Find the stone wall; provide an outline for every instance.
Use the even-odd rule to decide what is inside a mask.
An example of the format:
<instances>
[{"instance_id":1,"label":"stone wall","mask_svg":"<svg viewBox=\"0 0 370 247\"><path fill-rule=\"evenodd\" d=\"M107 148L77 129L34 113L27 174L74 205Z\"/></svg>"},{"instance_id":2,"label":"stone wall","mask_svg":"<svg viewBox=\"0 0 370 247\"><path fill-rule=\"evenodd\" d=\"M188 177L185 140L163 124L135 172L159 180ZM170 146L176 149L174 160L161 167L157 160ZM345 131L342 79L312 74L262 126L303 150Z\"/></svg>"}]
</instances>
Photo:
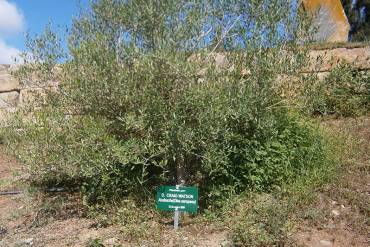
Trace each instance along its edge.
<instances>
[{"instance_id":1,"label":"stone wall","mask_svg":"<svg viewBox=\"0 0 370 247\"><path fill-rule=\"evenodd\" d=\"M352 64L355 69L362 70L370 70L370 45L362 45L360 46L332 48L313 48L311 51L311 63L306 68L302 68L302 73L318 73L318 78L325 78L330 72L334 68L341 62L346 62ZM0 65L0 121L5 120L8 113L15 112L17 108L27 103L27 99L34 97L38 97L35 92L39 93L42 88L37 88L29 86L22 86L11 74L16 70L16 66L4 65ZM55 87L57 83L53 82L50 86Z\"/></svg>"},{"instance_id":2,"label":"stone wall","mask_svg":"<svg viewBox=\"0 0 370 247\"><path fill-rule=\"evenodd\" d=\"M12 112L16 111L17 107L19 107L21 103L21 93L22 89L18 80L15 79L12 75L12 71L14 71L14 67L7 65L0 65L0 120L4 120L6 113Z\"/></svg>"},{"instance_id":3,"label":"stone wall","mask_svg":"<svg viewBox=\"0 0 370 247\"><path fill-rule=\"evenodd\" d=\"M329 49L313 49L310 53L311 61L310 65L302 69L302 73L311 73L315 72L323 74L328 73L340 63L344 62L349 64L358 70L370 70L370 45L366 46L352 47L344 47Z\"/></svg>"}]
</instances>

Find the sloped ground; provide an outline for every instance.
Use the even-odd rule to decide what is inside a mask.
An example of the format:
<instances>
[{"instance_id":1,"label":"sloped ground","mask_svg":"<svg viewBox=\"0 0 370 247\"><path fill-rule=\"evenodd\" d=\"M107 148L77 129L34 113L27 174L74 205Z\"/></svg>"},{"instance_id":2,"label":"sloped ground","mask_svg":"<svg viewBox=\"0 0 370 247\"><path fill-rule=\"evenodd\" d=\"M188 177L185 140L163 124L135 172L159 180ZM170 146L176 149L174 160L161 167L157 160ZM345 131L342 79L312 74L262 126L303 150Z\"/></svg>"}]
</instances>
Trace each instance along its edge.
<instances>
[{"instance_id":1,"label":"sloped ground","mask_svg":"<svg viewBox=\"0 0 370 247\"><path fill-rule=\"evenodd\" d=\"M300 222L296 231L292 237L295 242L294 246L315 247L345 247L349 246L364 247L370 247L370 117L356 119L331 120L322 123L336 133L348 134L347 138L354 138L357 143L353 157L349 157L343 172L335 183L328 185L318 192L318 200L298 217ZM31 197L28 192L17 195L0 195L0 247L15 246L104 246L131 246L138 246L128 243L128 238L121 230L120 226L98 227L96 220L84 218L77 195L66 194L48 195L46 201L44 195L35 193ZM211 226L202 223L186 224L176 233L171 230L171 222L165 222L157 231L158 223L154 224L150 231L155 231L157 235L155 241L142 240L140 246L231 246L226 240L227 232L220 232ZM22 189L22 184L18 181L22 172L20 166L15 160L0 154L0 191L5 191Z\"/></svg>"},{"instance_id":2,"label":"sloped ground","mask_svg":"<svg viewBox=\"0 0 370 247\"><path fill-rule=\"evenodd\" d=\"M337 181L332 184L328 185L321 191L319 191L319 199L309 213L306 212L305 221L303 221L296 236L297 242L303 246L318 247L322 246L343 247L349 246L364 247L370 246L370 117L366 118L324 121L324 126L328 127L335 133L341 133L347 136L347 138L353 138L357 144L353 147L347 147L356 150L352 157L348 157L344 170ZM348 144L353 142L349 141Z\"/></svg>"}]
</instances>

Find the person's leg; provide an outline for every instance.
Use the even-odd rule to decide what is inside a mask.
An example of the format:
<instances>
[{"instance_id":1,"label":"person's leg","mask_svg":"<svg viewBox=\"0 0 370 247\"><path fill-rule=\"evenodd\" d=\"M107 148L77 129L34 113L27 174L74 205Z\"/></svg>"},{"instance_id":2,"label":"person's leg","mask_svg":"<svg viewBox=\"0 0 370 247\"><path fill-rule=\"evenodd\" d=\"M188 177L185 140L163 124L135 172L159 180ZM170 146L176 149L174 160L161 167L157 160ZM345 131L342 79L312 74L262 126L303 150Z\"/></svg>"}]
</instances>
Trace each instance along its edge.
<instances>
[{"instance_id":1,"label":"person's leg","mask_svg":"<svg viewBox=\"0 0 370 247\"><path fill-rule=\"evenodd\" d=\"M359 22L361 23L365 23L367 18L366 15L367 17L367 10L366 6L362 6L359 11L360 15Z\"/></svg>"},{"instance_id":2,"label":"person's leg","mask_svg":"<svg viewBox=\"0 0 370 247\"><path fill-rule=\"evenodd\" d=\"M358 8L358 0L352 0L351 5L351 10L354 11Z\"/></svg>"}]
</instances>

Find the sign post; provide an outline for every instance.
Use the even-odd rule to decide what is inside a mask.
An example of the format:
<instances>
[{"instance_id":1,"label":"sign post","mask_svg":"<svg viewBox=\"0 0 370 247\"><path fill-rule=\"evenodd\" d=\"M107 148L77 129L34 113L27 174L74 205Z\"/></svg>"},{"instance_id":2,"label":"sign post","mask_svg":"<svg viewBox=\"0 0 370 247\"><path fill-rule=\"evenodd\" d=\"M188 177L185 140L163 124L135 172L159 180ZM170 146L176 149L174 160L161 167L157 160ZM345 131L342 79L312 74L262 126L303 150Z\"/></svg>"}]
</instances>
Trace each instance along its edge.
<instances>
[{"instance_id":1,"label":"sign post","mask_svg":"<svg viewBox=\"0 0 370 247\"><path fill-rule=\"evenodd\" d=\"M176 210L174 212L174 230L178 230L179 220L179 212L180 211Z\"/></svg>"},{"instance_id":2,"label":"sign post","mask_svg":"<svg viewBox=\"0 0 370 247\"><path fill-rule=\"evenodd\" d=\"M157 189L156 204L158 209L166 211L174 211L174 229L177 230L179 223L179 212L185 212L196 213L198 209L198 188L194 187L187 187L178 185L176 186L161 186Z\"/></svg>"}]
</instances>

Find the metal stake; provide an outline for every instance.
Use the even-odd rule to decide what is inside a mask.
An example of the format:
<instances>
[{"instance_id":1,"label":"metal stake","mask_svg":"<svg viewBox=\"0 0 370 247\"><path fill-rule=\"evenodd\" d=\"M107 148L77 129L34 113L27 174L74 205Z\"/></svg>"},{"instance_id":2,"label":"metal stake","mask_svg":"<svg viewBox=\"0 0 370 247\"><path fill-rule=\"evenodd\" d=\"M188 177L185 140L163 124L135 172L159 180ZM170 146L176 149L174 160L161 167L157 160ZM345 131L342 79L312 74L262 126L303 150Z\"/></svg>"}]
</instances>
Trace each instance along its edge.
<instances>
[{"instance_id":1,"label":"metal stake","mask_svg":"<svg viewBox=\"0 0 370 247\"><path fill-rule=\"evenodd\" d=\"M175 208L174 215L174 230L178 230L179 222L179 211L176 209Z\"/></svg>"}]
</instances>

